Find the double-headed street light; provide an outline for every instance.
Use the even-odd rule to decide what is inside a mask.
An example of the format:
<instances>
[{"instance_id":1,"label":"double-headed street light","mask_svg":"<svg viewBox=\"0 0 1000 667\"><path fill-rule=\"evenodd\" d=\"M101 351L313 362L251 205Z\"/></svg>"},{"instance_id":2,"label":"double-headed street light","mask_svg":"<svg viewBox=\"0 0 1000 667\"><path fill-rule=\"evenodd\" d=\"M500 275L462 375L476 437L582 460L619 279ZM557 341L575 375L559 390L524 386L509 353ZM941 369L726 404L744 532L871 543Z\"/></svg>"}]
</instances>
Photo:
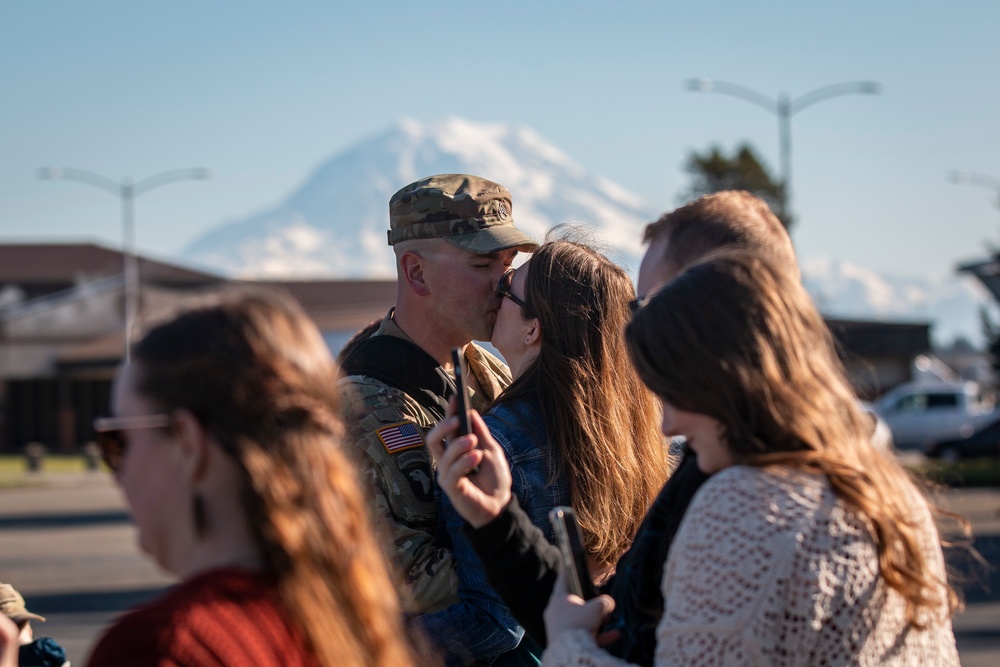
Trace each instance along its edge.
<instances>
[{"instance_id":1,"label":"double-headed street light","mask_svg":"<svg viewBox=\"0 0 1000 667\"><path fill-rule=\"evenodd\" d=\"M119 182L96 173L81 169L49 167L40 169L38 174L39 178L46 180L71 180L87 184L103 190L119 198L122 206L124 305L125 316L124 331L124 355L127 364L130 358L131 339L138 314L139 280L138 260L135 245L135 231L134 200L144 193L159 186L183 180L207 180L210 176L209 170L202 168L172 170L160 173L133 184L131 179L126 178Z\"/></svg>"},{"instance_id":2,"label":"double-headed street light","mask_svg":"<svg viewBox=\"0 0 1000 667\"><path fill-rule=\"evenodd\" d=\"M786 93L780 93L776 99L742 85L705 78L689 79L686 83L688 90L699 92L714 92L738 97L758 106L777 116L779 123L779 139L782 194L782 218L788 213L791 193L791 118L804 109L826 99L837 96L852 94L877 94L881 92L881 86L878 82L865 81L834 84L811 91L793 99Z\"/></svg>"},{"instance_id":3,"label":"double-headed street light","mask_svg":"<svg viewBox=\"0 0 1000 667\"><path fill-rule=\"evenodd\" d=\"M994 191L997 196L995 204L1000 209L1000 178L985 174L961 170L955 170L950 173L950 179L954 184L976 186L986 188Z\"/></svg>"}]
</instances>

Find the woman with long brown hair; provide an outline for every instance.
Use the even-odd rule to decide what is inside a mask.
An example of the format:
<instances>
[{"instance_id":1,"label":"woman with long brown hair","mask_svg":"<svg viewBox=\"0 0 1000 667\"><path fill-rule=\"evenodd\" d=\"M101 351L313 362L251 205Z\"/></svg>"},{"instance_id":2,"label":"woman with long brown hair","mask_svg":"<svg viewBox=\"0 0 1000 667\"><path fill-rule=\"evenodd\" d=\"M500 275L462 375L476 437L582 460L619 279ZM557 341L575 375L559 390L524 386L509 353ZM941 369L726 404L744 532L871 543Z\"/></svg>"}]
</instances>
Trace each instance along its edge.
<instances>
[{"instance_id":1,"label":"woman with long brown hair","mask_svg":"<svg viewBox=\"0 0 1000 667\"><path fill-rule=\"evenodd\" d=\"M607 258L582 243L558 239L540 247L523 267L507 271L499 289L505 298L494 329L493 341L510 365L514 380L484 417L492 432L502 437L526 425L505 417L507 407L537 401L554 463L550 483L563 474L569 486L569 503L574 507L596 579L607 573L630 543L647 507L668 477L668 460L664 440L658 430L656 403L627 360L622 332L629 319L634 287L625 272ZM520 303L513 298L519 292L524 293Z\"/></svg>"},{"instance_id":2,"label":"woman with long brown hair","mask_svg":"<svg viewBox=\"0 0 1000 667\"><path fill-rule=\"evenodd\" d=\"M146 664L197 665L260 665L391 666L416 664L420 658L406 638L395 586L369 522L369 511L351 462L342 452L335 365L316 327L288 296L259 292L241 292L189 310L149 331L132 349L132 361L120 370L113 390L113 416L95 423L107 462L128 500L142 549L181 581L160 599L125 616L106 632L88 661L93 666Z\"/></svg>"},{"instance_id":3,"label":"woman with long brown hair","mask_svg":"<svg viewBox=\"0 0 1000 667\"><path fill-rule=\"evenodd\" d=\"M684 435L703 472L714 473L694 497L670 551L661 585L666 603L657 631L656 664L859 665L958 665L950 618L958 601L946 578L941 546L928 502L891 454L871 445L871 421L861 410L836 355L828 329L797 278L757 254L733 251L716 255L684 271L638 310L626 332L629 352L643 381L661 398L664 435ZM593 635L611 600L603 597L585 604L557 586L545 615L549 639L544 665L607 665L621 663L597 647Z\"/></svg>"},{"instance_id":4,"label":"woman with long brown hair","mask_svg":"<svg viewBox=\"0 0 1000 667\"><path fill-rule=\"evenodd\" d=\"M547 512L557 505L572 505L578 518L592 573L598 581L608 576L621 554L628 548L649 505L668 477L668 452L658 427L656 402L628 362L622 332L629 318L634 289L628 275L608 258L583 243L562 239L543 243L523 266L506 272L496 291L502 299L491 341L509 364L514 380L482 418L504 451L513 477L513 493L533 523L554 540ZM498 648L511 648L518 638L519 626L488 585L482 566L463 533L464 521L446 499L441 514L451 538L460 581L458 605L421 617L430 637L454 665L495 656ZM518 651L542 652L524 641Z\"/></svg>"}]
</instances>

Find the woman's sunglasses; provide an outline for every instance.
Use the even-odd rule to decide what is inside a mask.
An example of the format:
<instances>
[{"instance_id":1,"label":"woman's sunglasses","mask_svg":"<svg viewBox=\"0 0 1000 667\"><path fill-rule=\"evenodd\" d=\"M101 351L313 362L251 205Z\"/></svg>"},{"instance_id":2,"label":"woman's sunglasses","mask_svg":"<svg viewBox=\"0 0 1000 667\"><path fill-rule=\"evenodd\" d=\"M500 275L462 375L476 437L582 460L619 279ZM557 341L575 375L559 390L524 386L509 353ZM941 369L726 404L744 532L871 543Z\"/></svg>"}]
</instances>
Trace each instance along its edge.
<instances>
[{"instance_id":1,"label":"woman's sunglasses","mask_svg":"<svg viewBox=\"0 0 1000 667\"><path fill-rule=\"evenodd\" d=\"M509 268L501 277L495 289L495 295L499 298L507 297L525 310L531 311L525 301L513 294L511 290L512 282L516 268Z\"/></svg>"},{"instance_id":2,"label":"woman's sunglasses","mask_svg":"<svg viewBox=\"0 0 1000 667\"><path fill-rule=\"evenodd\" d=\"M153 414L122 417L100 417L94 420L93 427L97 443L100 448L103 461L112 472L118 472L127 449L126 431L139 429L162 428L170 425L172 420L171 416L167 414Z\"/></svg>"}]
</instances>

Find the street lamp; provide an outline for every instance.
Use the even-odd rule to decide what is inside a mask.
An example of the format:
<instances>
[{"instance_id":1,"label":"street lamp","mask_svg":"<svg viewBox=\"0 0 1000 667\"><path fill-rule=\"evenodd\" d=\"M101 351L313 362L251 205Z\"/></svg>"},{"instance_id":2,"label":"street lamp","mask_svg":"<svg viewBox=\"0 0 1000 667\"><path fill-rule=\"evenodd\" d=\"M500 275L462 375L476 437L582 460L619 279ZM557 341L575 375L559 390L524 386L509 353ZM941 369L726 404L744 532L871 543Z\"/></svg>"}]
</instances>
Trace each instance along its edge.
<instances>
[{"instance_id":1,"label":"street lamp","mask_svg":"<svg viewBox=\"0 0 1000 667\"><path fill-rule=\"evenodd\" d=\"M207 180L210 176L210 171L204 168L182 169L167 171L149 177L133 184L130 178L126 178L119 182L90 171L72 168L48 167L39 169L38 176L44 180L71 180L87 184L103 190L119 198L122 206L124 304L125 316L124 334L125 356L126 364L130 359L131 340L138 310L139 269L135 246L135 232L134 201L137 197L154 188L174 182L185 180Z\"/></svg>"},{"instance_id":2,"label":"street lamp","mask_svg":"<svg viewBox=\"0 0 1000 667\"><path fill-rule=\"evenodd\" d=\"M867 81L833 84L812 91L793 99L783 91L775 99L742 85L706 78L688 79L686 83L688 90L699 92L715 92L741 98L777 116L779 123L779 137L782 192L782 218L788 212L791 190L791 118L804 109L830 97L852 94L877 94L881 92L881 85L876 82Z\"/></svg>"},{"instance_id":3,"label":"street lamp","mask_svg":"<svg viewBox=\"0 0 1000 667\"><path fill-rule=\"evenodd\" d=\"M997 196L996 206L1000 209L1000 178L985 174L961 170L953 170L949 175L951 181L956 184L982 187L993 190Z\"/></svg>"}]
</instances>

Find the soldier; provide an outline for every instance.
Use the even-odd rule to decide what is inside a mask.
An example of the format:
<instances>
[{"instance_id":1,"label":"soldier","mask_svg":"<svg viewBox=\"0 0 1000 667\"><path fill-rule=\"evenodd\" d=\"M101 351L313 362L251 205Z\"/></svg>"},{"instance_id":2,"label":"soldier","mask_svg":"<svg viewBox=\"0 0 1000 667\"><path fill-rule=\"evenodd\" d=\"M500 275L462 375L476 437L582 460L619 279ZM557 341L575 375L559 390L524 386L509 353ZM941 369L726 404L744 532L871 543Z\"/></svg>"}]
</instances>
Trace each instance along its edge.
<instances>
[{"instance_id":1,"label":"soldier","mask_svg":"<svg viewBox=\"0 0 1000 667\"><path fill-rule=\"evenodd\" d=\"M531 251L538 245L514 226L510 193L501 185L475 176L448 174L428 177L402 188L390 200L388 241L396 255L397 301L371 337L359 343L343 362L344 419L349 438L359 449L362 473L372 485L376 512L387 520L398 563L412 589L411 611L430 612L455 603L457 584L447 543L436 538L436 516L432 467L424 434L443 418L448 398L454 390L451 348L463 348L469 370L472 407L481 410L511 382L507 366L471 341L490 339L500 301L493 291L519 250Z\"/></svg>"}]
</instances>

